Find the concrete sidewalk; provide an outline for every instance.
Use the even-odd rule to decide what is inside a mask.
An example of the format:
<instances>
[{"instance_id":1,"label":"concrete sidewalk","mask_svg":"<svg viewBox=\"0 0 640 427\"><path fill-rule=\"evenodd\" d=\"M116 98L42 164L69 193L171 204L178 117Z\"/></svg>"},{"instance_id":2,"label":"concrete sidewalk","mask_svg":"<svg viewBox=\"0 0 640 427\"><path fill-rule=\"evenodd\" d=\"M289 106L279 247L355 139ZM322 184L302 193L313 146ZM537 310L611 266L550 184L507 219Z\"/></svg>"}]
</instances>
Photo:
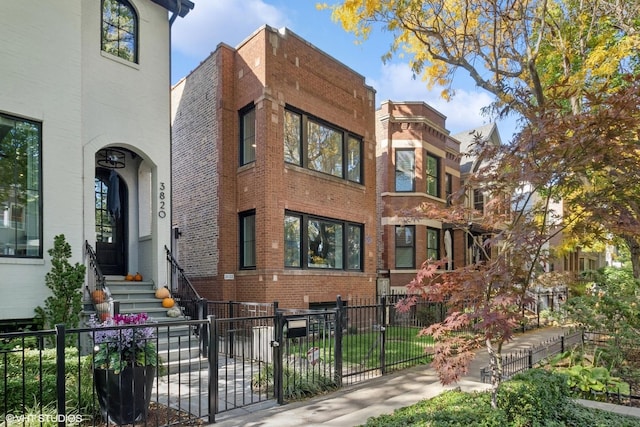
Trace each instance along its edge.
<instances>
[{"instance_id":1,"label":"concrete sidewalk","mask_svg":"<svg viewBox=\"0 0 640 427\"><path fill-rule=\"evenodd\" d=\"M464 391L480 391L488 389L489 385L480 382L480 368L488 366L489 360L487 351L483 348L478 350L467 374L456 384L442 387L434 370L428 365L415 367L346 387L332 393L280 406L262 407L249 407L220 414L216 418L216 423L210 425L220 427L251 426L258 427L317 426L333 426L348 427L360 425L366 422L368 418L392 412L396 409L414 404L421 400L433 397L446 390L459 387ZM503 348L503 355L530 347L563 334L563 328L552 327L519 334ZM640 409L609 405L608 410L640 416ZM586 402L590 406L596 406Z\"/></svg>"},{"instance_id":2,"label":"concrete sidewalk","mask_svg":"<svg viewBox=\"0 0 640 427\"><path fill-rule=\"evenodd\" d=\"M253 406L220 414L216 417L216 423L210 426L227 427L245 426L262 427L327 426L349 427L364 424L368 418L391 413L396 409L412 405L424 399L428 399L448 390L460 387L461 390L470 392L488 390L489 384L480 383L480 369L489 365L489 355L484 348L478 350L474 359L469 368L469 373L457 383L450 386L442 386L434 370L428 365L410 368L344 388L326 395L280 406L271 404L266 407ZM516 335L514 339L503 347L503 355L526 349L564 334L564 329L555 327L536 330ZM579 400L581 404L627 415L640 416L640 408L635 408L610 404Z\"/></svg>"}]
</instances>

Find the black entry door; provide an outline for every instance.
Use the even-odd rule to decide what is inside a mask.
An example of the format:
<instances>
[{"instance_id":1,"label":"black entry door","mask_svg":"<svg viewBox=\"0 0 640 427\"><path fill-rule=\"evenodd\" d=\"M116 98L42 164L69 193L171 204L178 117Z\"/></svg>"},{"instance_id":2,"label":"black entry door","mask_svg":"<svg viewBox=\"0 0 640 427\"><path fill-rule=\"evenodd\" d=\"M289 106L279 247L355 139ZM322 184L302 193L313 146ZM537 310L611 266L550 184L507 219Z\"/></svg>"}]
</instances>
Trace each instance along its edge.
<instances>
[{"instance_id":1,"label":"black entry door","mask_svg":"<svg viewBox=\"0 0 640 427\"><path fill-rule=\"evenodd\" d=\"M96 244L97 260L103 274L108 275L125 275L127 271L126 261L127 257L126 230L127 219L126 212L127 191L126 186L115 170L96 168L95 189Z\"/></svg>"}]
</instances>

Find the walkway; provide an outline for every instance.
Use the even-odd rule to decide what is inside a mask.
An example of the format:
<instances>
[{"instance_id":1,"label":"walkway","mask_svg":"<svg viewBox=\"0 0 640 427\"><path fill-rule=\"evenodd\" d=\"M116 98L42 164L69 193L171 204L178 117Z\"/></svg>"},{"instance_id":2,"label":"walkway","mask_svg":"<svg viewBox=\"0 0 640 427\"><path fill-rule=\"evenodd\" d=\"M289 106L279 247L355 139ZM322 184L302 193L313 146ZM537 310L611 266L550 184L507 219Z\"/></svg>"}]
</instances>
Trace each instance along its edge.
<instances>
[{"instance_id":1,"label":"walkway","mask_svg":"<svg viewBox=\"0 0 640 427\"><path fill-rule=\"evenodd\" d=\"M488 365L488 353L482 348L477 353L468 373L456 385L442 387L434 370L429 366L418 366L344 388L326 395L280 406L260 407L254 406L219 414L213 427L234 427L238 426L255 427L335 426L340 427L358 426L366 422L368 418L392 412L396 409L414 404L421 400L433 397L447 390L459 387L464 391L480 391L488 389L489 385L480 382L480 369ZM504 346L503 354L527 348L563 334L562 328L547 328L516 335L515 339ZM608 410L640 417L640 409L608 404ZM583 401L586 406L602 407L602 403Z\"/></svg>"}]
</instances>

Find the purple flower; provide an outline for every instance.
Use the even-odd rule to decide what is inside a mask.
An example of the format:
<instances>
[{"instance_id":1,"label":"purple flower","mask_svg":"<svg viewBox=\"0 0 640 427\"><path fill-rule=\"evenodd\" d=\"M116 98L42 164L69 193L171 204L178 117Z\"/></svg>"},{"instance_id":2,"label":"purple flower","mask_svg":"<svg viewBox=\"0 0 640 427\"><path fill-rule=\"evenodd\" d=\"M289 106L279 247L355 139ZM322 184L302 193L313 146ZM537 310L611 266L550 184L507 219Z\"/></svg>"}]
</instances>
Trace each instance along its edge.
<instances>
[{"instance_id":1,"label":"purple flower","mask_svg":"<svg viewBox=\"0 0 640 427\"><path fill-rule=\"evenodd\" d=\"M94 362L96 367L118 371L127 366L157 365L157 355L155 351L155 327L140 327L151 322L146 312L138 314L118 314L99 323L95 316L91 316L88 323L93 329L93 341L95 345ZM130 324L131 328L120 328Z\"/></svg>"}]
</instances>

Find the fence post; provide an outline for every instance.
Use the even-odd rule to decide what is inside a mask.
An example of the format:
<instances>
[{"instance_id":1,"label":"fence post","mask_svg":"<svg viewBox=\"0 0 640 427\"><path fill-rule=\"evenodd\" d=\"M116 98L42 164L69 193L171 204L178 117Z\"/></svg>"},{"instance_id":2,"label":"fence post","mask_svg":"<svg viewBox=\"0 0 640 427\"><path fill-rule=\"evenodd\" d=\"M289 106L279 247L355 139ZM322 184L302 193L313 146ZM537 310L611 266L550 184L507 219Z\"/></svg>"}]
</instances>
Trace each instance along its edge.
<instances>
[{"instance_id":1,"label":"fence post","mask_svg":"<svg viewBox=\"0 0 640 427\"><path fill-rule=\"evenodd\" d=\"M533 367L533 350L530 348L528 351L528 369L532 369Z\"/></svg>"},{"instance_id":2,"label":"fence post","mask_svg":"<svg viewBox=\"0 0 640 427\"><path fill-rule=\"evenodd\" d=\"M380 326L381 341L380 354L380 358L381 374L385 376L386 370L386 360L385 356L386 342L386 323L387 325L386 316L386 312L387 306L386 295L382 295L379 306L378 307L381 311L379 318L381 322Z\"/></svg>"},{"instance_id":3,"label":"fence post","mask_svg":"<svg viewBox=\"0 0 640 427\"><path fill-rule=\"evenodd\" d=\"M201 342L201 354L206 357L209 353L209 347L212 342L209 337L210 327L210 323L199 322L197 327L199 330L199 335ZM201 298L197 303L197 320L201 321L208 318L207 299Z\"/></svg>"},{"instance_id":4,"label":"fence post","mask_svg":"<svg viewBox=\"0 0 640 427\"><path fill-rule=\"evenodd\" d=\"M342 388L342 376L343 358L342 343L343 339L344 305L340 295L338 294L336 303L335 330L334 338L335 336L334 349L334 380L338 388Z\"/></svg>"},{"instance_id":5,"label":"fence post","mask_svg":"<svg viewBox=\"0 0 640 427\"><path fill-rule=\"evenodd\" d=\"M563 334L560 338L561 344L561 353L564 353L565 351L565 337Z\"/></svg>"},{"instance_id":6,"label":"fence post","mask_svg":"<svg viewBox=\"0 0 640 427\"><path fill-rule=\"evenodd\" d=\"M227 346L228 354L229 352L229 357L234 358L234 352L235 330L235 322L231 321L229 325ZM233 319L234 317L234 302L229 300L228 305L228 318Z\"/></svg>"},{"instance_id":7,"label":"fence post","mask_svg":"<svg viewBox=\"0 0 640 427\"><path fill-rule=\"evenodd\" d=\"M218 386L219 375L218 368L218 358L219 352L217 335L218 337L218 332L217 323L214 316L210 314L207 318L208 322L207 321L208 328L203 328L203 332L208 329L208 339L209 343L208 350L209 377L208 386L208 413L209 423L215 423L215 415L218 411L218 401L219 397Z\"/></svg>"},{"instance_id":8,"label":"fence post","mask_svg":"<svg viewBox=\"0 0 640 427\"><path fill-rule=\"evenodd\" d=\"M65 350L66 332L64 324L55 324L56 336L56 384L57 406L57 412L58 426L62 427L66 426L66 411L65 368Z\"/></svg>"},{"instance_id":9,"label":"fence post","mask_svg":"<svg viewBox=\"0 0 640 427\"><path fill-rule=\"evenodd\" d=\"M284 346L284 317L282 312L277 311L277 306L276 304L275 321L275 341L271 342L273 349L273 368L274 394L279 405L280 404L284 404L283 385L283 378L284 374L283 370L282 351L282 346Z\"/></svg>"}]
</instances>

